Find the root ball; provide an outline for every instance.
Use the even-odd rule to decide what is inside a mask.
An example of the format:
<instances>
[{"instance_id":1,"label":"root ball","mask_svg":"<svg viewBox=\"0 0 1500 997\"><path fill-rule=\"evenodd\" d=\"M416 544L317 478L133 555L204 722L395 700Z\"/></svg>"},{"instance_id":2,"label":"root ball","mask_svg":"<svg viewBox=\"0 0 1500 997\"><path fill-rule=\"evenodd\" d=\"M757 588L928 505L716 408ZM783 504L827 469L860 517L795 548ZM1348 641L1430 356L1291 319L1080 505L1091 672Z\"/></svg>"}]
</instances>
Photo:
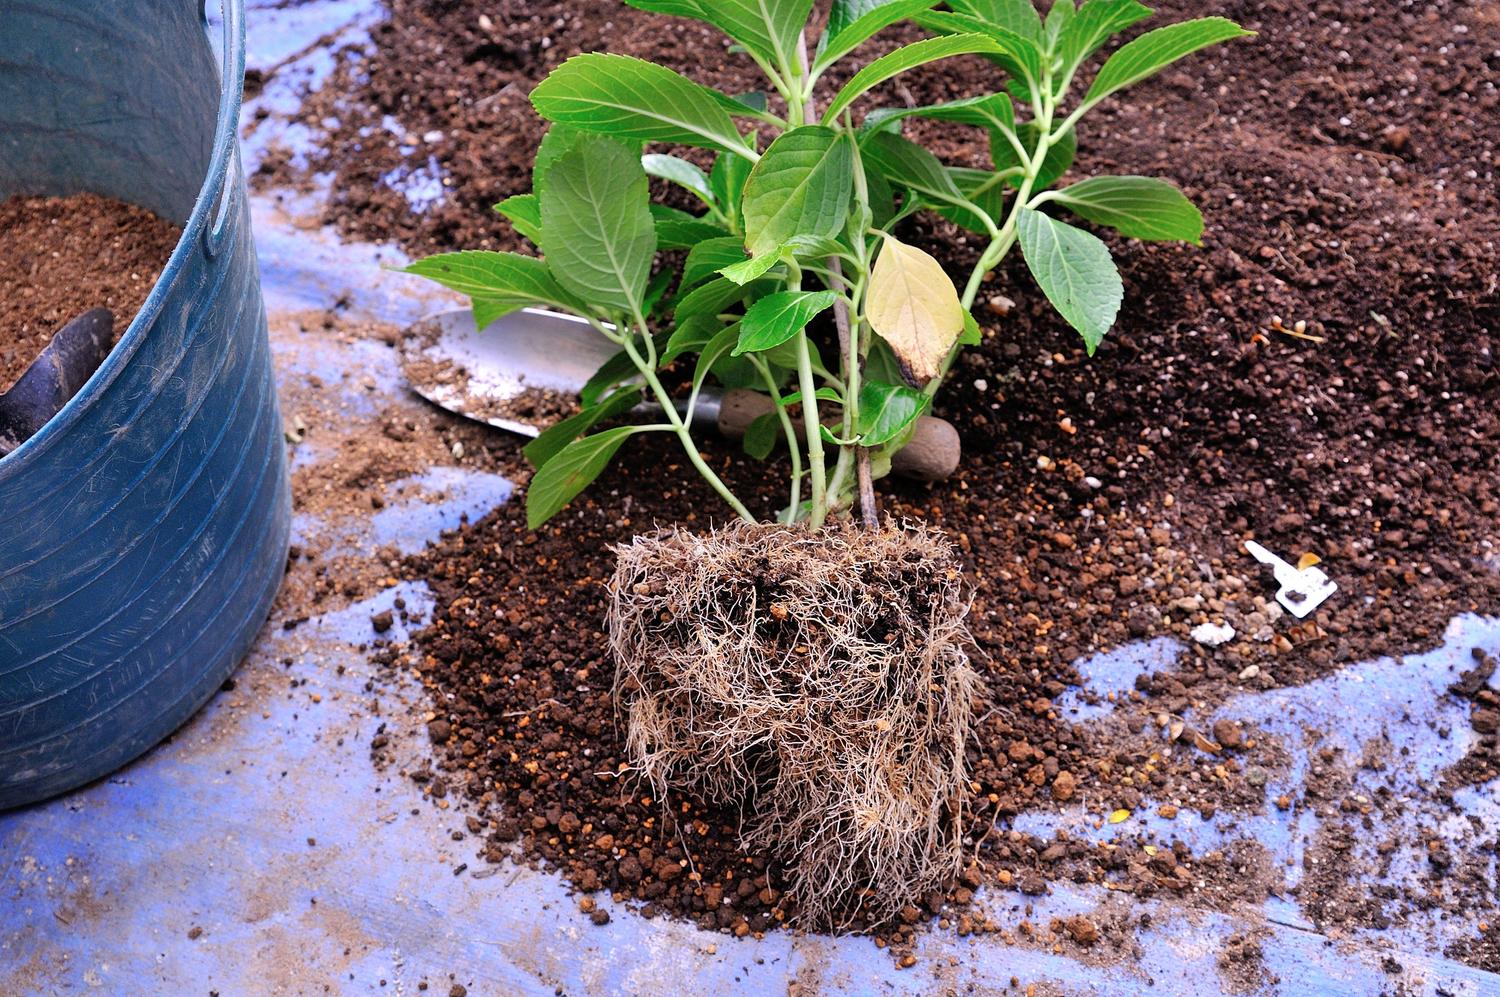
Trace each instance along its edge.
<instances>
[{"instance_id":1,"label":"root ball","mask_svg":"<svg viewBox=\"0 0 1500 997\"><path fill-rule=\"evenodd\" d=\"M640 537L619 549L609 616L610 641L617 664L615 693L635 766L658 793L683 789L742 810L741 846L768 852L784 866L798 921L812 927L846 927L855 916L879 922L955 874L959 867L964 761L976 677L968 662L967 605L953 548L921 524L890 525L875 533L848 526L820 531L739 523L706 535L674 530Z\"/></svg>"}]
</instances>

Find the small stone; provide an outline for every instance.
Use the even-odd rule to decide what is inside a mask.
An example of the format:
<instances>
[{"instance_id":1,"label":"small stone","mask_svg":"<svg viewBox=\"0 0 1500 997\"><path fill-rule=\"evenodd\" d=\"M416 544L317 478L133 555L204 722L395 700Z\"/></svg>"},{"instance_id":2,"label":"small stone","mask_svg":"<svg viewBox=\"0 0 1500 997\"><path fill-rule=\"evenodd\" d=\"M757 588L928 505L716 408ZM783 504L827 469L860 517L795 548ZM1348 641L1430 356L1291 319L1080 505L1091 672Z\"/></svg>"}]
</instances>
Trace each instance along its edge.
<instances>
[{"instance_id":1,"label":"small stone","mask_svg":"<svg viewBox=\"0 0 1500 997\"><path fill-rule=\"evenodd\" d=\"M1227 624L1202 623L1190 630L1190 637L1197 643L1210 647L1218 647L1234 639L1236 631Z\"/></svg>"},{"instance_id":2,"label":"small stone","mask_svg":"<svg viewBox=\"0 0 1500 997\"><path fill-rule=\"evenodd\" d=\"M1222 718L1215 721L1212 728L1214 740L1222 747L1228 749L1237 749L1243 744L1243 734L1238 724L1226 718Z\"/></svg>"},{"instance_id":3,"label":"small stone","mask_svg":"<svg viewBox=\"0 0 1500 997\"><path fill-rule=\"evenodd\" d=\"M195 940L202 936L204 930L199 926L193 926L187 933L187 937L191 940Z\"/></svg>"},{"instance_id":4,"label":"small stone","mask_svg":"<svg viewBox=\"0 0 1500 997\"><path fill-rule=\"evenodd\" d=\"M390 630L394 623L394 616L392 610L384 610L371 616L371 625L376 633L384 633Z\"/></svg>"},{"instance_id":5,"label":"small stone","mask_svg":"<svg viewBox=\"0 0 1500 997\"><path fill-rule=\"evenodd\" d=\"M596 909L590 915L590 919L593 924L597 926L603 926L610 923L610 915L608 911L603 909Z\"/></svg>"},{"instance_id":6,"label":"small stone","mask_svg":"<svg viewBox=\"0 0 1500 997\"><path fill-rule=\"evenodd\" d=\"M1052 792L1055 799L1060 802L1066 802L1074 796L1076 789L1076 779L1069 771L1063 770L1058 773L1052 784Z\"/></svg>"},{"instance_id":7,"label":"small stone","mask_svg":"<svg viewBox=\"0 0 1500 997\"><path fill-rule=\"evenodd\" d=\"M1471 726L1477 732L1483 734L1495 734L1500 727L1500 712L1492 709L1480 709L1473 712L1471 716Z\"/></svg>"},{"instance_id":8,"label":"small stone","mask_svg":"<svg viewBox=\"0 0 1500 997\"><path fill-rule=\"evenodd\" d=\"M1252 664L1240 672L1238 678L1243 681L1248 681L1257 677L1260 673L1260 669L1258 665Z\"/></svg>"},{"instance_id":9,"label":"small stone","mask_svg":"<svg viewBox=\"0 0 1500 997\"><path fill-rule=\"evenodd\" d=\"M1070 937L1078 944L1086 947L1094 944L1099 939L1099 932L1097 926L1088 918L1081 916L1075 916L1067 919L1064 923L1065 929Z\"/></svg>"},{"instance_id":10,"label":"small stone","mask_svg":"<svg viewBox=\"0 0 1500 997\"><path fill-rule=\"evenodd\" d=\"M450 988L449 997L467 997L468 992L466 987L460 984L455 983Z\"/></svg>"}]
</instances>

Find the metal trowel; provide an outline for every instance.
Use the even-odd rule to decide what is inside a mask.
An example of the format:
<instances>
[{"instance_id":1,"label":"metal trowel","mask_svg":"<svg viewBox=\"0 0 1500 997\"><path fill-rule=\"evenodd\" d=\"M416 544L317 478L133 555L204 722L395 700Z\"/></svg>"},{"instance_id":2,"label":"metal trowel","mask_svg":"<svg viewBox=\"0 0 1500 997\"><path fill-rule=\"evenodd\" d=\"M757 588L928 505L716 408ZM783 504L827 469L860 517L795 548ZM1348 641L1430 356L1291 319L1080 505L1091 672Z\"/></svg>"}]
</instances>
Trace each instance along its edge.
<instances>
[{"instance_id":1,"label":"metal trowel","mask_svg":"<svg viewBox=\"0 0 1500 997\"><path fill-rule=\"evenodd\" d=\"M523 436L534 437L550 423L539 407L535 412L518 410L516 403L530 391L555 392L574 397L599 367L619 350L584 319L542 309L522 309L477 329L471 311L457 308L420 321L407 330L400 345L403 372L415 392L443 409ZM957 467L961 451L957 431L945 420L925 416L918 421L910 443L892 458L892 472L917 480L935 481L947 478ZM741 439L752 422L774 408L770 397L739 388L720 392L704 388L694 412L695 426L716 430L730 439ZM660 412L654 405L641 408Z\"/></svg>"},{"instance_id":2,"label":"metal trowel","mask_svg":"<svg viewBox=\"0 0 1500 997\"><path fill-rule=\"evenodd\" d=\"M113 345L113 313L107 309L97 308L79 315L60 329L44 349L8 390L0 395L0 456L7 454L41 429L84 385L107 356Z\"/></svg>"}]
</instances>

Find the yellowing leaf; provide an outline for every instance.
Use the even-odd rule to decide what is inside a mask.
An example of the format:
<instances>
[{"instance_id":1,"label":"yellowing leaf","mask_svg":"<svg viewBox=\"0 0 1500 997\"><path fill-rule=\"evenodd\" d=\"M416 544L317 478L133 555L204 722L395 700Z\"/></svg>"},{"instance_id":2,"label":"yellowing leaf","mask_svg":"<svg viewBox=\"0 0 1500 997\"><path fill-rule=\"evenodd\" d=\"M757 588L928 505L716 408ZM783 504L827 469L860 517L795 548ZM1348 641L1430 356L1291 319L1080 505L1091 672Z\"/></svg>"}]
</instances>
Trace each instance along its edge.
<instances>
[{"instance_id":1,"label":"yellowing leaf","mask_svg":"<svg viewBox=\"0 0 1500 997\"><path fill-rule=\"evenodd\" d=\"M1321 559L1318 555L1311 553L1305 553L1299 559L1297 563L1297 570L1304 570L1321 563Z\"/></svg>"},{"instance_id":2,"label":"yellowing leaf","mask_svg":"<svg viewBox=\"0 0 1500 997\"><path fill-rule=\"evenodd\" d=\"M941 365L965 326L964 311L953 283L936 260L928 254L887 235L873 270L865 305L866 315L875 331L890 345L905 374L917 384L924 383L941 373Z\"/></svg>"},{"instance_id":3,"label":"yellowing leaf","mask_svg":"<svg viewBox=\"0 0 1500 997\"><path fill-rule=\"evenodd\" d=\"M1117 809L1110 814L1108 820L1109 824L1117 824L1126 820L1131 816L1131 812L1126 809Z\"/></svg>"}]
</instances>

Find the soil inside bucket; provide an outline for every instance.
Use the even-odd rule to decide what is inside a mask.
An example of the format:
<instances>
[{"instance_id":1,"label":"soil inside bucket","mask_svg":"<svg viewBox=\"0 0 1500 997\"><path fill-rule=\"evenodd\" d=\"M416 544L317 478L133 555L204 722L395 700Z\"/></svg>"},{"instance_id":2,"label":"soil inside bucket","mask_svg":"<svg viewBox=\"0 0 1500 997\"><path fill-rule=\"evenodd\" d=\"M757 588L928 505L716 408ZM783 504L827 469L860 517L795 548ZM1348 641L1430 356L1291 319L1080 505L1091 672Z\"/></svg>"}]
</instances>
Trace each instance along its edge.
<instances>
[{"instance_id":1,"label":"soil inside bucket","mask_svg":"<svg viewBox=\"0 0 1500 997\"><path fill-rule=\"evenodd\" d=\"M90 308L103 307L113 312L116 341L141 307L175 247L181 228L136 205L89 193L63 197L12 197L0 203L0 393L9 389L63 325Z\"/></svg>"},{"instance_id":2,"label":"soil inside bucket","mask_svg":"<svg viewBox=\"0 0 1500 997\"><path fill-rule=\"evenodd\" d=\"M1323 749L1293 792L1267 796L1267 773L1286 772L1286 745L1233 723L1185 722L1233 696L1297 687L1372 658L1433 648L1455 614L1500 612L1500 369L1496 369L1499 97L1493 86L1500 25L1492 5L1229 0L1215 7L1165 0L1155 24L1215 12L1237 19L1259 35L1188 59L1086 120L1074 176L1139 172L1176 180L1203 209L1209 226L1204 248L1126 242L1104 232L1127 283L1120 322L1092 360L1042 298L1015 254L985 289L985 343L966 352L936 411L959 426L967 457L956 478L930 489L884 481L887 512L923 518L947 531L966 555L985 691L971 748L970 867L946 893L917 899L895 930L904 938L925 911L950 918L961 934L989 927L966 903L977 886L1035 896L1062 882L1108 882L1118 894L1234 911L1289 894L1322 930L1416 923L1434 904L1475 932L1448 955L1496 970L1489 831L1452 853L1423 831L1368 845L1370 812L1433 828L1459 815L1448 792L1496 777L1494 703L1475 699L1472 747L1426 802L1394 790L1366 797L1354 780L1367 761ZM519 499L409 563L437 596L433 624L414 644L381 653L430 687L436 764L408 771L444 808L457 796L492 859L515 853L561 869L577 887L643 901L646 916L668 913L741 934L774 926L784 912L774 864L736 848L736 814L689 799L656 800L617 774L623 759L602 622L611 545L669 523L705 526L723 510L669 442L632 444L582 500L539 534L527 531ZM529 4L491 20L460 4L394 0L370 56L350 55L331 86L307 100L304 122L339 121L314 169L336 174L329 220L365 238L399 241L413 251L524 246L488 206L526 189L540 125L525 96L552 66L577 51L603 48L660 60L731 93L756 83L700 24L633 10L612 1ZM1222 847L1191 850L1170 829L1226 815L1247 820L1273 809L1322 821L1298 887L1252 834L1228 832ZM1249 536L1288 557L1317 552L1342 590L1306 624L1281 613L1269 577L1239 546ZM1160 636L1183 642L1177 664L1150 669L1100 702L1077 692L1076 662L1102 650ZM952 60L885 90L888 103L930 103L997 89L995 74L980 60ZM1035 928L1037 945L1132 947L1130 908ZM710 440L709 459L762 514L778 506L765 469ZM922 219L901 233L961 274L979 248L948 226ZM1124 811L1110 841L995 826L1079 807L1100 827ZM423 167L431 156L442 168L446 197L423 210L382 178ZM914 127L949 162L983 166L983 142L950 126ZM1236 634L1220 647L1194 642L1193 627L1224 621ZM264 164L260 183L305 180L275 156ZM1394 856L1418 871L1401 883L1381 878ZM1140 829L1143 806L1167 822L1164 834ZM1106 722L1081 723L1083 708L1113 712ZM520 446L494 436L499 461ZM1253 939L1232 958L1253 962Z\"/></svg>"}]
</instances>

